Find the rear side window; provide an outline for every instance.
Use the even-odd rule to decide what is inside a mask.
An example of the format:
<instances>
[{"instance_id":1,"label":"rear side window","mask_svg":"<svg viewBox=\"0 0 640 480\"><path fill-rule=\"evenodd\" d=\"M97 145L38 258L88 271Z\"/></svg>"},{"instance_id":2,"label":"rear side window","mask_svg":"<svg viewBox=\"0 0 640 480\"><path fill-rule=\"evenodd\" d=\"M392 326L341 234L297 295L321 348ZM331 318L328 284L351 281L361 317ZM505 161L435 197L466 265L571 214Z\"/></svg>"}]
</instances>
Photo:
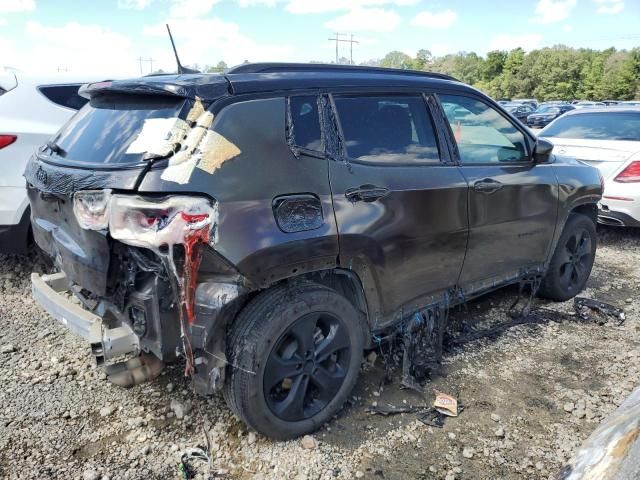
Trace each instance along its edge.
<instances>
[{"instance_id":1,"label":"rear side window","mask_svg":"<svg viewBox=\"0 0 640 480\"><path fill-rule=\"evenodd\" d=\"M379 163L423 163L439 162L439 153L432 121L423 97L417 96L338 96L334 97L336 107L349 157L358 160Z\"/></svg>"},{"instance_id":2,"label":"rear side window","mask_svg":"<svg viewBox=\"0 0 640 480\"><path fill-rule=\"evenodd\" d=\"M89 100L78 95L78 92L80 85L55 85L53 86L43 86L39 87L40 92L50 101L58 105L76 110L78 110L84 106Z\"/></svg>"},{"instance_id":3,"label":"rear side window","mask_svg":"<svg viewBox=\"0 0 640 480\"><path fill-rule=\"evenodd\" d=\"M640 113L630 112L595 112L580 114L572 114L561 117L552 124L540 132L540 136L564 138L604 140L621 140L640 141Z\"/></svg>"},{"instance_id":4,"label":"rear side window","mask_svg":"<svg viewBox=\"0 0 640 480\"><path fill-rule=\"evenodd\" d=\"M147 158L146 146L152 149L162 145L175 129L188 103L185 99L159 96L103 95L91 99L89 103L75 114L53 139L58 148L57 156L73 162L104 164L138 163Z\"/></svg>"},{"instance_id":5,"label":"rear side window","mask_svg":"<svg viewBox=\"0 0 640 480\"><path fill-rule=\"evenodd\" d=\"M289 105L293 130L293 140L295 145L302 148L317 151L322 151L322 146L318 104L318 100L316 96L295 96L289 98Z\"/></svg>"}]
</instances>

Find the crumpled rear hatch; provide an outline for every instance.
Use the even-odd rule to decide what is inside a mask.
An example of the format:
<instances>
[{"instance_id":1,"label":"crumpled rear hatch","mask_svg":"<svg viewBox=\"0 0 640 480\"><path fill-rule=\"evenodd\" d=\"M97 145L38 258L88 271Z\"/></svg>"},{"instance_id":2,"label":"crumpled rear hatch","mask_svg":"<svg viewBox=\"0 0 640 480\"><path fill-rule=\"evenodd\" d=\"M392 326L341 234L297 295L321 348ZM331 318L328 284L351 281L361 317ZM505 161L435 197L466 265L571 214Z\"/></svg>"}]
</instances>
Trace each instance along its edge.
<instances>
[{"instance_id":1,"label":"crumpled rear hatch","mask_svg":"<svg viewBox=\"0 0 640 480\"><path fill-rule=\"evenodd\" d=\"M73 212L73 196L76 191L110 189L115 192L135 191L142 178L154 162L167 158L178 150L186 129L194 115L203 111L203 101L195 95L196 89L167 87L164 92L161 82L155 78L151 89L144 78L137 82L115 82L90 90L91 100L44 146L30 160L25 171L31 208L33 233L36 243L55 260L71 282L101 296L107 294L110 265L110 239L107 231L84 230L80 227ZM217 83L221 93L226 92L226 81L222 79Z\"/></svg>"}]
</instances>

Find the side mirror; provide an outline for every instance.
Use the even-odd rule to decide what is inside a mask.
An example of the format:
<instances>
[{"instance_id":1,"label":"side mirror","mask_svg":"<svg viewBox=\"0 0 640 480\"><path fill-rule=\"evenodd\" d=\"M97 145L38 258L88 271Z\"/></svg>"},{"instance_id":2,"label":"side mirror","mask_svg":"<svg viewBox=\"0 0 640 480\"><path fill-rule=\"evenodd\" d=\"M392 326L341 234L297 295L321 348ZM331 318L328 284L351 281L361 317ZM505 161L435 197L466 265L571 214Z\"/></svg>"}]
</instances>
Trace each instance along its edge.
<instances>
[{"instance_id":1,"label":"side mirror","mask_svg":"<svg viewBox=\"0 0 640 480\"><path fill-rule=\"evenodd\" d=\"M533 155L532 161L536 164L542 163L546 163L550 160L552 151L554 146L551 142L542 138L538 138L535 145Z\"/></svg>"}]
</instances>

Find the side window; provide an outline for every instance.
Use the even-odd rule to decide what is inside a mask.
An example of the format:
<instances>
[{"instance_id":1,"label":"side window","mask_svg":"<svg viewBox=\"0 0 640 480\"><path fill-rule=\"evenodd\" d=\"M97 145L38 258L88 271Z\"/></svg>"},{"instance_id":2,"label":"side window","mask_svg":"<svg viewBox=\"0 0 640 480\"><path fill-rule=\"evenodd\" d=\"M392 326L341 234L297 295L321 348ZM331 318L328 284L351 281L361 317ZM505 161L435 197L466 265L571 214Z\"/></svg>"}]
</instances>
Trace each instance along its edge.
<instances>
[{"instance_id":1,"label":"side window","mask_svg":"<svg viewBox=\"0 0 640 480\"><path fill-rule=\"evenodd\" d=\"M78 110L85 105L89 100L78 95L78 92L80 85L56 85L52 86L42 86L38 88L47 99L56 104L70 109Z\"/></svg>"},{"instance_id":2,"label":"side window","mask_svg":"<svg viewBox=\"0 0 640 480\"><path fill-rule=\"evenodd\" d=\"M318 98L315 96L294 96L289 98L289 105L293 130L293 136L294 144L299 147L311 150L322 151L322 146L318 107Z\"/></svg>"},{"instance_id":3,"label":"side window","mask_svg":"<svg viewBox=\"0 0 640 480\"><path fill-rule=\"evenodd\" d=\"M335 96L334 100L346 145L348 156L357 160L381 163L435 163L440 161L434 128L423 96Z\"/></svg>"},{"instance_id":4,"label":"side window","mask_svg":"<svg viewBox=\"0 0 640 480\"><path fill-rule=\"evenodd\" d=\"M508 162L525 162L529 160L527 152L527 144L524 134L520 131L508 120L490 106L480 101L470 97L451 95L439 95L440 101L452 129L458 147L461 164L478 164Z\"/></svg>"}]
</instances>

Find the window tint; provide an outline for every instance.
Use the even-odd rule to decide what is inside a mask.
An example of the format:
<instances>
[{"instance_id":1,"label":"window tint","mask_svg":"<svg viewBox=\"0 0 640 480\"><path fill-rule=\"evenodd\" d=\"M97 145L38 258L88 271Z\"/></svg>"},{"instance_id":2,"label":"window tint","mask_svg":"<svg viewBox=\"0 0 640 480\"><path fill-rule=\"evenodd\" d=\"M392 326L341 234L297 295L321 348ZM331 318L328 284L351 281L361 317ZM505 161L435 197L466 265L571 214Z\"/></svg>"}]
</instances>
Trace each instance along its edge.
<instances>
[{"instance_id":1,"label":"window tint","mask_svg":"<svg viewBox=\"0 0 640 480\"><path fill-rule=\"evenodd\" d=\"M439 162L439 154L433 124L422 96L368 96L366 97L335 97L335 102L349 157L360 160L387 163L408 163Z\"/></svg>"},{"instance_id":2,"label":"window tint","mask_svg":"<svg viewBox=\"0 0 640 480\"><path fill-rule=\"evenodd\" d=\"M78 95L78 92L80 85L56 85L54 86L43 86L39 88L43 95L52 102L58 105L76 110L78 110L85 105L89 100Z\"/></svg>"},{"instance_id":3,"label":"window tint","mask_svg":"<svg viewBox=\"0 0 640 480\"><path fill-rule=\"evenodd\" d=\"M488 105L475 99L469 97L450 95L440 95L439 97L448 120L454 133L460 156L461 164L473 164L528 161L526 142L525 136L509 121Z\"/></svg>"},{"instance_id":4,"label":"window tint","mask_svg":"<svg viewBox=\"0 0 640 480\"><path fill-rule=\"evenodd\" d=\"M295 145L304 148L318 151L322 150L321 134L317 98L316 96L295 96L290 98L290 103L291 119L293 126L293 137Z\"/></svg>"},{"instance_id":5,"label":"window tint","mask_svg":"<svg viewBox=\"0 0 640 480\"><path fill-rule=\"evenodd\" d=\"M571 114L561 117L540 132L540 136L565 138L604 140L625 140L640 141L640 113L628 112L594 112L581 114Z\"/></svg>"},{"instance_id":6,"label":"window tint","mask_svg":"<svg viewBox=\"0 0 640 480\"><path fill-rule=\"evenodd\" d=\"M163 145L171 130L176 124L176 117L180 117L185 103L185 99L169 97L157 97L149 95L100 95L92 99L90 103L77 112L62 128L54 139L61 151L56 155L66 160L89 163L138 163L144 159L146 152L141 140L153 146Z\"/></svg>"}]
</instances>

